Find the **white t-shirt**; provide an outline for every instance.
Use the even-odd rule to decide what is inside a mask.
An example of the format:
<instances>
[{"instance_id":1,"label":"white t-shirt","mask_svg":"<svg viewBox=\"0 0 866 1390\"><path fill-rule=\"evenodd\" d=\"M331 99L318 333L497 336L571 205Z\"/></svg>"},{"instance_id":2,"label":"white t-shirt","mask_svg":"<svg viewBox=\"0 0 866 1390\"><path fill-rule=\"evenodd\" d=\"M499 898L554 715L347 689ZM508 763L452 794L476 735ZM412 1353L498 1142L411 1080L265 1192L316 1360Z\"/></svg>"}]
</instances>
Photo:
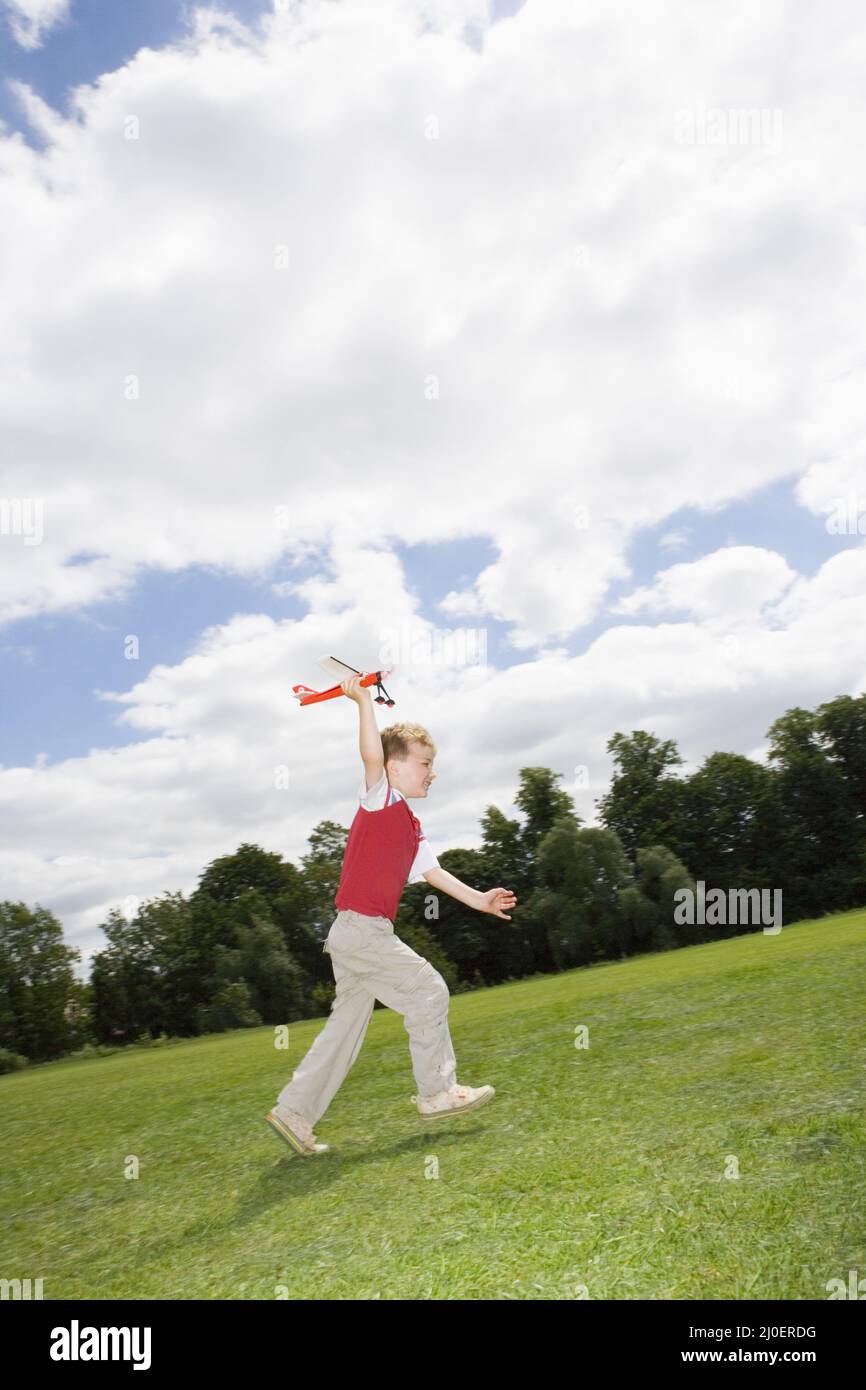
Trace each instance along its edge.
<instances>
[{"instance_id":1,"label":"white t-shirt","mask_svg":"<svg viewBox=\"0 0 866 1390\"><path fill-rule=\"evenodd\" d=\"M411 884L424 881L424 873L440 866L422 830L418 848L407 882ZM362 777L359 793L360 806L372 813L385 808L388 783L384 771L379 781L367 791L366 786L366 774ZM406 799L400 791L391 787L388 805Z\"/></svg>"}]
</instances>

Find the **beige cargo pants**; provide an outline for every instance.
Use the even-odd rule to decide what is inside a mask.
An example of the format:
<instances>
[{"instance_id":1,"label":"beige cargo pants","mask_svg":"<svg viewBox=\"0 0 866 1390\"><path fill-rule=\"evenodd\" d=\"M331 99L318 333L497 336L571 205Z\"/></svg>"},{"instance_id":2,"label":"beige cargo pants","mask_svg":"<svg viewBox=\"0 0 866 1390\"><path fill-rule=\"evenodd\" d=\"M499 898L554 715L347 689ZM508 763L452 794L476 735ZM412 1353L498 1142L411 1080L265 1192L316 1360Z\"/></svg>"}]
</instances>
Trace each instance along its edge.
<instances>
[{"instance_id":1,"label":"beige cargo pants","mask_svg":"<svg viewBox=\"0 0 866 1390\"><path fill-rule=\"evenodd\" d=\"M392 922L388 918L368 916L352 910L339 910L322 949L331 956L336 992L329 1018L276 1101L300 1114L313 1126L326 1110L358 1055L377 1000L403 1015L419 1099L431 1096L456 1083L456 1062L447 1021L450 994L442 975L395 935Z\"/></svg>"}]
</instances>

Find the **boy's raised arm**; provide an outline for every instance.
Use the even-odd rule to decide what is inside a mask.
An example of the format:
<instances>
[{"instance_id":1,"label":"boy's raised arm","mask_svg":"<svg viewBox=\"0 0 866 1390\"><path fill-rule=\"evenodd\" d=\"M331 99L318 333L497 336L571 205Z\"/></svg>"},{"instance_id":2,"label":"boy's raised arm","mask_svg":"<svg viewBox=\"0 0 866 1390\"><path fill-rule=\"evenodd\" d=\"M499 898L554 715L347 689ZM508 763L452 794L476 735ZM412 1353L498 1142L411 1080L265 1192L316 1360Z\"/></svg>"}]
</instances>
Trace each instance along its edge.
<instances>
[{"instance_id":1,"label":"boy's raised arm","mask_svg":"<svg viewBox=\"0 0 866 1390\"><path fill-rule=\"evenodd\" d=\"M360 676L353 676L342 682L341 687L345 695L358 705L360 722L360 752L366 774L366 785L367 791L379 781L384 770L384 756L381 738L372 707L372 700L369 687L360 687Z\"/></svg>"}]
</instances>

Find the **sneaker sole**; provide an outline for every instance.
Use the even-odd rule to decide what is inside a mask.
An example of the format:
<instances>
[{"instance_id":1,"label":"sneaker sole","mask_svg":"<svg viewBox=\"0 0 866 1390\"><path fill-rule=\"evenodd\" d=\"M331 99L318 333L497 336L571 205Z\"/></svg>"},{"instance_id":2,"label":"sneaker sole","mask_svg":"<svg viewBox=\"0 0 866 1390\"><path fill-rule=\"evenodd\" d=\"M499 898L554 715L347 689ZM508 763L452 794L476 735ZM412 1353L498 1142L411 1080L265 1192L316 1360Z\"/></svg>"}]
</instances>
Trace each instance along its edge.
<instances>
[{"instance_id":1,"label":"sneaker sole","mask_svg":"<svg viewBox=\"0 0 866 1390\"><path fill-rule=\"evenodd\" d=\"M311 1155L318 1152L305 1144L303 1140L292 1131L274 1112L270 1112L265 1119L272 1129L296 1152L303 1155Z\"/></svg>"},{"instance_id":2,"label":"sneaker sole","mask_svg":"<svg viewBox=\"0 0 866 1390\"><path fill-rule=\"evenodd\" d=\"M495 1095L495 1088L490 1088L489 1092L483 1094L466 1105L451 1107L444 1110L433 1112L426 1112L418 1111L419 1118L426 1120L446 1118L465 1113L478 1108L492 1100Z\"/></svg>"}]
</instances>

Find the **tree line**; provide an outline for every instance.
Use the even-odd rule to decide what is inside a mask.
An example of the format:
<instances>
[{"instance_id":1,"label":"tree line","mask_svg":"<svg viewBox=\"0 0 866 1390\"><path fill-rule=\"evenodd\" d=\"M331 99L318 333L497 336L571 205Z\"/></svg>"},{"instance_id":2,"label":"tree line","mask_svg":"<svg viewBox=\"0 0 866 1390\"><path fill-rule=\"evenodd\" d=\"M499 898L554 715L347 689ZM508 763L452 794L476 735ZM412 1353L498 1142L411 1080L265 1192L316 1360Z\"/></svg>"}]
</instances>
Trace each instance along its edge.
<instances>
[{"instance_id":1,"label":"tree line","mask_svg":"<svg viewBox=\"0 0 866 1390\"><path fill-rule=\"evenodd\" d=\"M709 889L782 889L785 923L866 903L866 695L839 697L812 710L791 708L769 728L767 762L716 751L687 777L675 743L642 730L614 734L606 745L614 763L609 790L596 801L600 826L584 826L560 777L546 767L523 767L515 803L521 818L511 820L491 805L482 818L480 849L450 849L438 856L442 866L473 887L510 887L519 899L510 922L476 912L423 883L406 887L395 922L396 933L440 971L453 992L738 934L743 925L676 922L675 895L702 880ZM336 912L334 902L348 829L326 819L315 827L298 866L249 842L206 866L193 893L169 892L141 904L131 920L114 908L102 925L107 944L94 956L86 983L74 974L81 954L64 943L62 925L47 908L0 901L0 1071L95 1048L291 1021L327 1013L335 992L329 958L321 948Z\"/></svg>"}]
</instances>

